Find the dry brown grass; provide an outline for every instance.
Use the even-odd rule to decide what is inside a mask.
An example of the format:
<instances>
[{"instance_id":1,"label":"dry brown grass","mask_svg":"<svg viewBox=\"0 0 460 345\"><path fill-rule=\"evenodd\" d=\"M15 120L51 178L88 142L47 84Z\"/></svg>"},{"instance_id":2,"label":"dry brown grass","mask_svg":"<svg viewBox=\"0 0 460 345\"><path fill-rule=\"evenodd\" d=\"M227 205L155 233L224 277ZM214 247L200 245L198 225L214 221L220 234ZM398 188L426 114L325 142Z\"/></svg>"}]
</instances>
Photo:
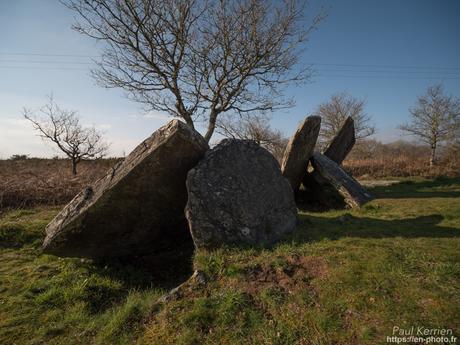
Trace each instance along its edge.
<instances>
[{"instance_id":1,"label":"dry brown grass","mask_svg":"<svg viewBox=\"0 0 460 345\"><path fill-rule=\"evenodd\" d=\"M347 159L344 163L345 169L350 172L353 176L362 178L365 177L375 178L392 177L407 177L422 176L426 177L447 176L453 177L460 175L460 167L452 161L441 161L436 166L429 168L426 157L412 157L403 154L396 156L383 156L372 158L353 158Z\"/></svg>"},{"instance_id":2,"label":"dry brown grass","mask_svg":"<svg viewBox=\"0 0 460 345\"><path fill-rule=\"evenodd\" d=\"M460 147L455 145L444 147L440 147L438 151L438 158L435 166L429 167L430 150L427 146L418 145L403 141L399 141L387 144L383 144L374 140L369 140L360 144L357 144L344 163L344 166L347 171L351 172L353 176L361 178L366 177L375 178L390 177L411 177L420 176L427 177L448 176L452 177L460 175Z\"/></svg>"},{"instance_id":3,"label":"dry brown grass","mask_svg":"<svg viewBox=\"0 0 460 345\"><path fill-rule=\"evenodd\" d=\"M0 210L8 208L16 208L31 207L39 205L57 205L64 204L71 200L84 186L102 176L107 170L111 166L115 163L116 159L107 159L91 161L83 161L78 166L78 176L71 175L70 161L63 159L42 159L32 158L30 159L8 160L0 160Z\"/></svg>"},{"instance_id":4,"label":"dry brown grass","mask_svg":"<svg viewBox=\"0 0 460 345\"><path fill-rule=\"evenodd\" d=\"M81 162L78 167L78 176L72 176L69 161L64 159L44 159L30 158L28 159L18 159L0 160L0 209L32 207L42 205L61 205L67 203L81 190L88 184L100 177L115 163L118 159L107 159ZM460 176L460 168L459 149L449 154L444 153L435 167L431 168L427 165L429 153L425 148L404 143L383 144L370 142L367 146L356 147L344 163L344 168L356 177L363 179L370 178L423 176L427 177L446 176Z\"/></svg>"}]
</instances>

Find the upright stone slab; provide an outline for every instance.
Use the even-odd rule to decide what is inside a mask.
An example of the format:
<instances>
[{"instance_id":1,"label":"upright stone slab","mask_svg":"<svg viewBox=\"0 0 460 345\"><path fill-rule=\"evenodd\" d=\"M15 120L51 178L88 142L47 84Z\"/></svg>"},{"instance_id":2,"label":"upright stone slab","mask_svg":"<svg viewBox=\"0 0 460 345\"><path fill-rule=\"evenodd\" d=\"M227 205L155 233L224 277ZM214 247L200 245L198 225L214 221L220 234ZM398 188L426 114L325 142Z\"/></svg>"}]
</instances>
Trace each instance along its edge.
<instances>
[{"instance_id":1,"label":"upright stone slab","mask_svg":"<svg viewBox=\"0 0 460 345\"><path fill-rule=\"evenodd\" d=\"M346 203L351 207L359 207L373 199L369 192L360 185L354 178L350 176L336 163L324 155L315 152L311 159L312 164L316 174L318 174L334 187L344 198Z\"/></svg>"},{"instance_id":2,"label":"upright stone slab","mask_svg":"<svg viewBox=\"0 0 460 345\"><path fill-rule=\"evenodd\" d=\"M188 171L195 166L209 147L201 135L184 123L175 119L159 129L139 145L122 161L109 170L105 176L89 186L74 198L48 225L46 230L47 234L43 246L44 252L61 256L87 257L92 258L131 256L149 254L163 251L181 241L192 241L186 225L184 210L187 201L186 178Z\"/></svg>"},{"instance_id":3,"label":"upright stone slab","mask_svg":"<svg viewBox=\"0 0 460 345\"><path fill-rule=\"evenodd\" d=\"M321 116L308 116L297 129L295 133L290 140L286 148L283 158L281 169L284 177L288 179L294 192L298 190L307 170L309 160L314 150L320 129L321 120Z\"/></svg>"},{"instance_id":4,"label":"upright stone slab","mask_svg":"<svg viewBox=\"0 0 460 345\"><path fill-rule=\"evenodd\" d=\"M324 155L326 156L336 163L340 165L352 149L356 141L355 137L355 133L354 120L350 117L348 117L341 128L337 134L333 139L325 151L324 150Z\"/></svg>"},{"instance_id":5,"label":"upright stone slab","mask_svg":"<svg viewBox=\"0 0 460 345\"><path fill-rule=\"evenodd\" d=\"M340 165L352 149L355 143L355 135L354 120L350 117L348 117L337 134L323 153L326 156L339 165ZM320 195L322 189L324 189L327 182L321 175L314 171L305 175L302 182L304 186L318 194L318 199L327 200L327 195Z\"/></svg>"},{"instance_id":6,"label":"upright stone slab","mask_svg":"<svg viewBox=\"0 0 460 345\"><path fill-rule=\"evenodd\" d=\"M186 216L188 220L191 233L196 247L210 249L226 245L257 245L272 244L279 240L282 236L294 230L296 225L297 211L289 181L282 176L278 162L269 152L252 141L231 139L226 139L212 149L208 151L199 164L188 173L187 181L188 201L186 208Z\"/></svg>"}]
</instances>

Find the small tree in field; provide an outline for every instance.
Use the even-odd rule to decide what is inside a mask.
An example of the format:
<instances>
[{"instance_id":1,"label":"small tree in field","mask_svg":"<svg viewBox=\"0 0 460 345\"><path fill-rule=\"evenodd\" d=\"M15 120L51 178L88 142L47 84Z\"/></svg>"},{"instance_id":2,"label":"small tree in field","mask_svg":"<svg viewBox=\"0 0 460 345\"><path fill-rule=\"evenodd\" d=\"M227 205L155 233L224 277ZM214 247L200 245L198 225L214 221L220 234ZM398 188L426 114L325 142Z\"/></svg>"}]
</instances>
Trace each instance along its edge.
<instances>
[{"instance_id":1,"label":"small tree in field","mask_svg":"<svg viewBox=\"0 0 460 345\"><path fill-rule=\"evenodd\" d=\"M216 132L226 137L240 139L253 140L258 144L265 148L273 154L278 161L280 161L282 157L288 141L279 130L271 129L268 116L258 116L253 116L240 119L240 118L235 119L228 116L221 117L217 124Z\"/></svg>"},{"instance_id":2,"label":"small tree in field","mask_svg":"<svg viewBox=\"0 0 460 345\"><path fill-rule=\"evenodd\" d=\"M429 146L431 150L429 165L434 166L436 159L436 151L440 143L447 141L455 141L455 136L458 135L460 126L460 99L450 96L444 95L443 86L440 84L429 87L424 95L418 97L417 101L413 108L409 109L411 116L411 121L398 127L402 130L416 136Z\"/></svg>"},{"instance_id":3,"label":"small tree in field","mask_svg":"<svg viewBox=\"0 0 460 345\"><path fill-rule=\"evenodd\" d=\"M80 123L80 121L76 111L65 110L59 107L54 101L51 96L48 103L40 108L38 116L34 111L23 109L23 116L32 123L34 128L38 131L40 136L45 140L53 142L71 161L73 175L77 175L77 164L84 159L95 159L105 157L109 146L103 141L102 134L93 127L83 127Z\"/></svg>"},{"instance_id":4,"label":"small tree in field","mask_svg":"<svg viewBox=\"0 0 460 345\"><path fill-rule=\"evenodd\" d=\"M320 136L320 143L324 146L328 144L337 134L348 117L352 117L354 121L356 139L358 143L371 136L375 133L375 128L371 122L371 118L365 111L365 102L346 93L336 93L328 101L319 105L314 113L314 114L322 117Z\"/></svg>"},{"instance_id":5,"label":"small tree in field","mask_svg":"<svg viewBox=\"0 0 460 345\"><path fill-rule=\"evenodd\" d=\"M224 113L248 114L260 111L270 111L292 105L291 101L283 98L283 91L287 85L304 80L310 76L308 66L299 66L300 54L310 33L322 18L321 14L306 21L305 0L266 1L262 0L222 0L218 1L198 0L60 0L78 15L79 21L73 28L79 32L95 39L101 44L103 54L93 74L100 85L109 88L120 88L125 90L130 98L145 105L146 109L160 111L182 119L193 128L196 121L204 121L207 128L203 136L208 142L212 136L219 116Z\"/></svg>"}]
</instances>

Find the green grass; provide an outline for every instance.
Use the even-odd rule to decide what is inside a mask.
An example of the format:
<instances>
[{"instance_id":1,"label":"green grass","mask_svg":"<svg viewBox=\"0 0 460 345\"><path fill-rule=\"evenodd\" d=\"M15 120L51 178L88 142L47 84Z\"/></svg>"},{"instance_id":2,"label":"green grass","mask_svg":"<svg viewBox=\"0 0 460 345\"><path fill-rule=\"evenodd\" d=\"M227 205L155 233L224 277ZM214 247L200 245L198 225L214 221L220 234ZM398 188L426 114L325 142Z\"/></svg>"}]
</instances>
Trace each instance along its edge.
<instances>
[{"instance_id":1,"label":"green grass","mask_svg":"<svg viewBox=\"0 0 460 345\"><path fill-rule=\"evenodd\" d=\"M432 328L450 328L460 337L460 179L434 179L407 180L397 185L373 188L376 199L359 210L339 210L320 213L301 212L297 231L274 248L228 248L210 252L200 251L193 257L193 265L206 273L208 283L204 285L191 282L176 297L161 304L155 302L171 285L129 263L94 263L88 260L58 258L41 254L40 249L44 227L58 209L41 209L9 212L0 217L0 344L188 344L385 344L395 325L404 328L421 326Z\"/></svg>"},{"instance_id":2,"label":"green grass","mask_svg":"<svg viewBox=\"0 0 460 345\"><path fill-rule=\"evenodd\" d=\"M44 227L56 213L57 209L15 210L4 214L0 219L0 344L108 344L112 343L123 344L131 343L133 338L141 329L141 319L148 315L152 304L165 291L154 287L150 276L131 265L112 263L110 267L101 263L96 264L88 260L74 259L64 259L41 254L41 245Z\"/></svg>"}]
</instances>

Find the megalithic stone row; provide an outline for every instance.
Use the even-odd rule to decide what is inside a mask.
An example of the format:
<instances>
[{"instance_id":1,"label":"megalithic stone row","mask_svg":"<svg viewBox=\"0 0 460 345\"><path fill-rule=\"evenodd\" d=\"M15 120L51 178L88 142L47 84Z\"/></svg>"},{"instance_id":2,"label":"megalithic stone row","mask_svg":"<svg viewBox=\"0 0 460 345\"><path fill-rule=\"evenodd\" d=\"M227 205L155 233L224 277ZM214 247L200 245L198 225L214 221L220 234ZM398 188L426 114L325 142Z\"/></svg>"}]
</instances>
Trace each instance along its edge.
<instances>
[{"instance_id":1,"label":"megalithic stone row","mask_svg":"<svg viewBox=\"0 0 460 345\"><path fill-rule=\"evenodd\" d=\"M288 180L283 177L278 162L268 151L252 141L232 139L225 139L212 149L208 151L203 159L188 173L187 180L188 200L186 208L186 215L196 248L212 249L225 245L269 245L274 243L286 234L294 230L297 218L297 210L292 191Z\"/></svg>"},{"instance_id":2,"label":"megalithic stone row","mask_svg":"<svg viewBox=\"0 0 460 345\"><path fill-rule=\"evenodd\" d=\"M348 117L341 128L337 134L333 139L327 148L324 152L324 155L331 159L333 161L340 165L352 149L356 141L355 136L355 132L354 121L352 117Z\"/></svg>"},{"instance_id":3,"label":"megalithic stone row","mask_svg":"<svg viewBox=\"0 0 460 345\"><path fill-rule=\"evenodd\" d=\"M297 192L306 173L309 160L312 154L316 144L320 129L321 120L321 116L309 116L300 124L295 133L291 138L286 148L282 161L281 170L284 177L288 179L294 192Z\"/></svg>"},{"instance_id":4,"label":"megalithic stone row","mask_svg":"<svg viewBox=\"0 0 460 345\"><path fill-rule=\"evenodd\" d=\"M355 136L355 132L354 121L352 117L348 117L345 121L340 130L332 140L324 152L324 155L340 165L352 149L356 141ZM304 186L311 185L315 183L322 185L327 183L321 176L320 174L316 174L314 171L310 173L305 173L302 182ZM314 190L320 190L319 186L315 186Z\"/></svg>"},{"instance_id":5,"label":"megalithic stone row","mask_svg":"<svg viewBox=\"0 0 460 345\"><path fill-rule=\"evenodd\" d=\"M188 171L195 166L204 155L209 146L201 135L181 121L174 120L159 129L139 145L121 162L108 171L106 175L81 192L49 223L46 229L46 236L43 246L44 252L57 255L94 258L132 256L148 254L165 251L179 242L192 241L185 218L184 209L187 201L186 178Z\"/></svg>"},{"instance_id":6,"label":"megalithic stone row","mask_svg":"<svg viewBox=\"0 0 460 345\"><path fill-rule=\"evenodd\" d=\"M368 201L372 200L372 196L352 177L345 172L337 163L324 155L319 153L314 153L311 159L312 165L316 173L326 180L330 184L344 197L346 203L351 207L360 207Z\"/></svg>"},{"instance_id":7,"label":"megalithic stone row","mask_svg":"<svg viewBox=\"0 0 460 345\"><path fill-rule=\"evenodd\" d=\"M313 172L307 172L302 182L307 189L311 192L317 193L317 199L325 201L332 196L327 196L324 192L330 184L340 194L344 197L346 203L351 207L359 207L363 204L371 200L372 196L355 180L342 169L340 165L352 149L356 140L354 122L352 118L348 117L339 131L324 152L324 155L316 153L312 156L311 161L314 168Z\"/></svg>"}]
</instances>

